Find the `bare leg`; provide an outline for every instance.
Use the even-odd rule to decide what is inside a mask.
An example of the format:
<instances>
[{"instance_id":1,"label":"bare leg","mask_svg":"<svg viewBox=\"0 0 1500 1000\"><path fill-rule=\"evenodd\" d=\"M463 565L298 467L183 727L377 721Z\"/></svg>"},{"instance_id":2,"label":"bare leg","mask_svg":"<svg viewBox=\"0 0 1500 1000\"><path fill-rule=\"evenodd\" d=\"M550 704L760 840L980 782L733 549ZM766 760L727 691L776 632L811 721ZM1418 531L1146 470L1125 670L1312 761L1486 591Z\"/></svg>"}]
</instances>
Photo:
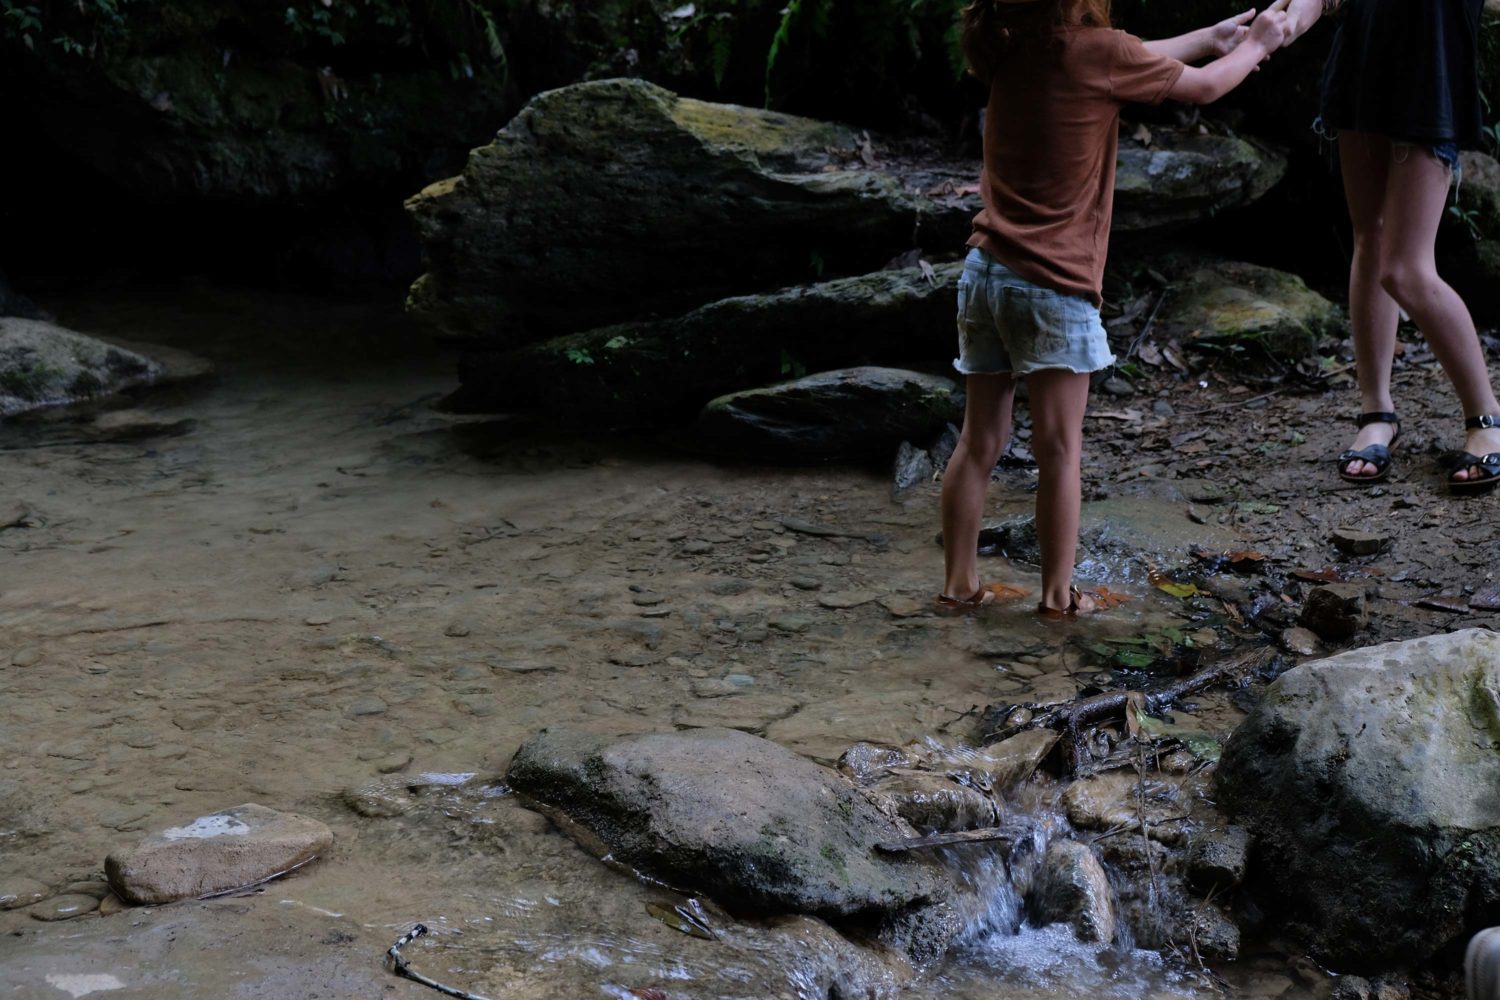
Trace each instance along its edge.
<instances>
[{"instance_id":1,"label":"bare leg","mask_svg":"<svg viewBox=\"0 0 1500 1000\"><path fill-rule=\"evenodd\" d=\"M1062 370L1046 370L1030 376L1030 407L1033 425L1031 444L1040 472L1036 518L1042 561L1042 602L1048 609L1068 610L1080 521L1083 420L1089 392L1089 375Z\"/></svg>"},{"instance_id":2,"label":"bare leg","mask_svg":"<svg viewBox=\"0 0 1500 1000\"><path fill-rule=\"evenodd\" d=\"M1493 390L1484 356L1470 313L1459 295L1438 274L1435 258L1436 236L1445 208L1452 176L1448 167L1421 149L1412 149L1409 156L1395 156L1390 164L1384 212L1386 237L1382 246L1381 285L1414 319L1454 386L1466 418L1488 414L1500 416L1500 407ZM1500 450L1500 428L1467 431L1465 450L1481 455ZM1454 481L1481 477L1480 471L1472 467L1454 472Z\"/></svg>"},{"instance_id":3,"label":"bare leg","mask_svg":"<svg viewBox=\"0 0 1500 1000\"><path fill-rule=\"evenodd\" d=\"M1392 412L1394 407L1390 389L1399 313L1397 304L1379 283L1382 251L1386 236L1383 217L1391 158L1391 142L1383 136L1343 130L1339 136L1340 158L1346 195L1353 228L1354 253L1350 276L1349 299L1357 377L1361 396L1361 412ZM1357 451L1374 444L1389 444L1396 430L1393 424L1373 423L1361 428L1351 448ZM1344 468L1350 476L1374 476L1377 472L1376 466L1355 459Z\"/></svg>"},{"instance_id":4,"label":"bare leg","mask_svg":"<svg viewBox=\"0 0 1500 1000\"><path fill-rule=\"evenodd\" d=\"M941 505L945 562L944 594L963 600L976 595L981 585L978 570L977 551L984 506L992 471L1010 441L1015 382L1010 375L968 375L966 379L966 412L961 436L943 476Z\"/></svg>"}]
</instances>

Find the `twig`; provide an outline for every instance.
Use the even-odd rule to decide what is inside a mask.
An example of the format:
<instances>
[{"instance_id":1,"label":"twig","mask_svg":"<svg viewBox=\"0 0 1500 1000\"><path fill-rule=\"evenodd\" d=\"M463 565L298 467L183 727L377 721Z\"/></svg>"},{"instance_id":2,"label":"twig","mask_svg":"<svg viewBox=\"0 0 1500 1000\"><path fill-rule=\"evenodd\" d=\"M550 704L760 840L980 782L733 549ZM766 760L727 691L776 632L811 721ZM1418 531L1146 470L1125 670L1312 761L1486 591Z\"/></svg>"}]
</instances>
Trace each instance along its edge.
<instances>
[{"instance_id":1,"label":"twig","mask_svg":"<svg viewBox=\"0 0 1500 1000\"><path fill-rule=\"evenodd\" d=\"M1168 296L1168 289L1164 288L1158 298L1156 303L1142 328L1127 351L1122 363L1129 361L1135 354L1152 328L1159 312Z\"/></svg>"},{"instance_id":2,"label":"twig","mask_svg":"<svg viewBox=\"0 0 1500 1000\"><path fill-rule=\"evenodd\" d=\"M396 941L388 950L386 954L390 960L392 971L398 975L460 1000L488 1000L483 996L444 985L413 970L405 959L400 956L400 949L428 932L428 928L419 922L411 930Z\"/></svg>"},{"instance_id":3,"label":"twig","mask_svg":"<svg viewBox=\"0 0 1500 1000\"><path fill-rule=\"evenodd\" d=\"M1076 740L1082 726L1100 721L1124 711L1131 692L1122 690L1104 693L1052 706L1010 706L986 711L986 720L1001 723L986 732L983 742L990 745L1031 729L1061 729ZM1169 682L1153 690L1143 692L1146 711L1153 714L1166 708L1179 699L1209 687L1248 675L1276 654L1274 647L1258 646L1226 658L1187 677ZM1019 725L1005 726L1002 721L1017 707L1039 709L1030 721Z\"/></svg>"},{"instance_id":4,"label":"twig","mask_svg":"<svg viewBox=\"0 0 1500 1000\"><path fill-rule=\"evenodd\" d=\"M1251 403L1272 398L1288 390L1286 386L1260 395L1241 400L1237 400L1197 410L1177 411L1177 416L1188 416L1199 415L1226 409L1246 406Z\"/></svg>"},{"instance_id":5,"label":"twig","mask_svg":"<svg viewBox=\"0 0 1500 1000\"><path fill-rule=\"evenodd\" d=\"M875 845L877 850L887 853L898 853L920 848L939 847L971 843L998 841L1011 842L1021 838L1024 834L1015 827L1004 827L934 834L927 836L891 842L882 842Z\"/></svg>"}]
</instances>

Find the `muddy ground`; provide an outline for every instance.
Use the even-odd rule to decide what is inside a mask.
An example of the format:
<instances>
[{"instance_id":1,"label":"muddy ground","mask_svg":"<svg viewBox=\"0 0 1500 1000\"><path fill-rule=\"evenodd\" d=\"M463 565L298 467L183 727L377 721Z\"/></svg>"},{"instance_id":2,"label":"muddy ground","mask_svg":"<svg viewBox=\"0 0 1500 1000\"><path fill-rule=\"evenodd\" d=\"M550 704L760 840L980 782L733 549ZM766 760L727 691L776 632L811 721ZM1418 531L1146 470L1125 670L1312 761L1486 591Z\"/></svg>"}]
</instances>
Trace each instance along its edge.
<instances>
[{"instance_id":1,"label":"muddy ground","mask_svg":"<svg viewBox=\"0 0 1500 1000\"><path fill-rule=\"evenodd\" d=\"M63 323L87 332L192 349L217 363L217 377L108 404L141 411L139 439L96 429L97 410L58 411L0 425L0 755L0 880L34 879L54 890L99 879L105 853L162 826L247 800L315 815L336 829L334 856L245 897L43 923L24 909L0 913L0 997L420 997L433 995L382 970L382 951L416 919L439 931L411 953L431 973L493 996L755 995L785 974L787 932L811 955L830 946L822 929L737 927L730 951L682 935L644 914L649 891L606 869L497 789L382 820L349 809L345 788L428 773L498 775L521 739L548 723L580 723L617 732L709 725L744 727L827 762L855 740L970 740L986 704L1069 698L1093 684L1138 682L1106 648L1158 650L1162 634L1186 635L1196 663L1263 636L1253 622L1210 597L1183 599L1154 588L1147 570L1202 569L1188 546L1260 553L1262 574L1232 578L1259 609L1289 619L1308 586L1291 571L1332 571L1378 589L1362 644L1494 622L1456 597L1494 582L1494 498L1450 499L1434 456L1463 440L1456 405L1432 359L1414 348L1401 360L1396 386L1405 429L1391 483L1361 488L1338 482L1331 458L1349 443L1357 398L1334 358L1332 380L1247 381L1239 366L1189 358L1189 371L1137 363L1133 394L1098 394L1088 429L1087 490L1116 530L1085 564L1089 576L1132 599L1108 615L1060 626L1037 623L1025 600L976 618L942 619L926 612L940 574L935 483L893 497L887 469L726 466L645 441L557 433L523 420L450 418L430 406L453 386L452 363L405 323L395 303L333 303L193 285L159 293L49 303ZM1158 980L1143 958L1129 976L1036 937L1041 956L961 957L909 989L909 996L977 997L997 978L1020 995L1215 995L1211 979ZM1243 996L1317 996L1321 980L1279 953L1218 971ZM1027 511L1033 474L1023 466L1003 470L992 495L996 515ZM1329 540L1340 526L1387 534L1390 548L1376 556L1346 557ZM1233 725L1246 696L1216 692L1187 707L1222 731ZM1030 570L995 557L990 577L1035 586Z\"/></svg>"}]
</instances>

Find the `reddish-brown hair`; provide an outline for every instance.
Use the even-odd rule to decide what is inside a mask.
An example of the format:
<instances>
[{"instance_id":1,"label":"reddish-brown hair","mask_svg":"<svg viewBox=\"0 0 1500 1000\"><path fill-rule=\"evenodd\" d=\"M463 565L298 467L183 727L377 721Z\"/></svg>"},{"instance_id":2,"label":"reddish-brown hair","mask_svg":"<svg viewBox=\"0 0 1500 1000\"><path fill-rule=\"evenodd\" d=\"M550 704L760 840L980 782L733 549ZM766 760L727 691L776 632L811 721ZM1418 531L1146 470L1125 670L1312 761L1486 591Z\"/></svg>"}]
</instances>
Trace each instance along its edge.
<instances>
[{"instance_id":1,"label":"reddish-brown hair","mask_svg":"<svg viewBox=\"0 0 1500 1000\"><path fill-rule=\"evenodd\" d=\"M1009 31L999 23L1001 0L973 0L964 9L961 16L961 45L970 73L986 83L993 77L1009 41ZM1058 26L1111 27L1111 0L1034 0L1037 6L1050 6L1053 13L1051 23Z\"/></svg>"}]
</instances>

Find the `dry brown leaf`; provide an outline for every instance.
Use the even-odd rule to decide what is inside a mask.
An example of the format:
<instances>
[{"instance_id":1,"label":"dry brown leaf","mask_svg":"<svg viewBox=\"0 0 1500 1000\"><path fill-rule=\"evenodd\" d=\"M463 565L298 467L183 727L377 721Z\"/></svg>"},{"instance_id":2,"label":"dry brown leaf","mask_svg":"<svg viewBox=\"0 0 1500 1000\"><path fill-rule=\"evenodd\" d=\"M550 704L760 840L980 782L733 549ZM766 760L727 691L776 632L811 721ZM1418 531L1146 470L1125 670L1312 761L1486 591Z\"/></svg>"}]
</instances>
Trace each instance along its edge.
<instances>
[{"instance_id":1,"label":"dry brown leaf","mask_svg":"<svg viewBox=\"0 0 1500 1000\"><path fill-rule=\"evenodd\" d=\"M994 582L986 585L986 589L994 594L998 603L1002 603L1022 599L1029 595L1030 591L1026 588L1017 584L1011 584L1003 582Z\"/></svg>"}]
</instances>

